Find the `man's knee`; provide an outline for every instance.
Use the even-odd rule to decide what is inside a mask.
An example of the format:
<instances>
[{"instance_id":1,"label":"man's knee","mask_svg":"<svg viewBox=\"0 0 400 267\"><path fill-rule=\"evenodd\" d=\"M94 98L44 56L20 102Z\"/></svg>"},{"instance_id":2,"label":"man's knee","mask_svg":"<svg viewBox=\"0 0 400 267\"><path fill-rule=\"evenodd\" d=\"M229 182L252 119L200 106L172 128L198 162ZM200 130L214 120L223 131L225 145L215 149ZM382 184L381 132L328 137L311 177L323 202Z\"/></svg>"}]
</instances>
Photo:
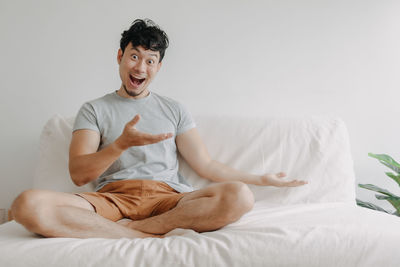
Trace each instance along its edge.
<instances>
[{"instance_id":1,"label":"man's knee","mask_svg":"<svg viewBox=\"0 0 400 267\"><path fill-rule=\"evenodd\" d=\"M46 196L44 192L40 190L31 189L23 192L15 199L12 205L11 210L13 218L19 223L23 225L29 230L34 232L38 232L39 228L41 228L43 224L43 221L47 216L44 214L46 210L46 206L50 206L51 202L46 200Z\"/></svg>"},{"instance_id":2,"label":"man's knee","mask_svg":"<svg viewBox=\"0 0 400 267\"><path fill-rule=\"evenodd\" d=\"M221 184L220 193L220 202L222 213L228 223L233 222L237 220L244 214L252 209L254 205L254 196L252 192L247 185L241 182L229 182Z\"/></svg>"}]
</instances>

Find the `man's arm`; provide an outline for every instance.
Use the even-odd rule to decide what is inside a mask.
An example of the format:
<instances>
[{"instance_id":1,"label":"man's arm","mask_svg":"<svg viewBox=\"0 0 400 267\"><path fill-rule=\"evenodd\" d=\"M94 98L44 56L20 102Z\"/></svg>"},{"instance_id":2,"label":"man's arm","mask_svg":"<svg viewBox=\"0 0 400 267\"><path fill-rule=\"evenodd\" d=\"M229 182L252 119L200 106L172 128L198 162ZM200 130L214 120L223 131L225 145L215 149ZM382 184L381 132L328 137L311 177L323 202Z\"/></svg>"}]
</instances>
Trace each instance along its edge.
<instances>
[{"instance_id":1,"label":"man's arm","mask_svg":"<svg viewBox=\"0 0 400 267\"><path fill-rule=\"evenodd\" d=\"M76 185L81 186L86 184L94 180L98 177L124 152L117 146L115 142L103 149L97 152L100 142L100 134L93 130L78 130L73 133L69 153L69 168L71 179Z\"/></svg>"},{"instance_id":2,"label":"man's arm","mask_svg":"<svg viewBox=\"0 0 400 267\"><path fill-rule=\"evenodd\" d=\"M204 143L203 142L196 128L194 128L186 132L177 136L176 141L179 152L197 174L205 178L215 182L232 181L239 181L250 184L269 186L298 186L306 184L308 182L296 180L281 180L287 175L282 172L275 174L254 175L234 169L211 158Z\"/></svg>"},{"instance_id":3,"label":"man's arm","mask_svg":"<svg viewBox=\"0 0 400 267\"><path fill-rule=\"evenodd\" d=\"M103 172L109 168L114 161L118 159L125 150L132 146L139 146L156 143L172 137L172 133L154 135L137 131L135 126L141 118L137 114L131 121L126 124L122 134L112 143L103 149L97 152L100 142L100 136L98 132L91 130L78 130L74 132L71 141L69 155L69 168L71 179L76 185L81 186L86 184L98 178Z\"/></svg>"}]
</instances>

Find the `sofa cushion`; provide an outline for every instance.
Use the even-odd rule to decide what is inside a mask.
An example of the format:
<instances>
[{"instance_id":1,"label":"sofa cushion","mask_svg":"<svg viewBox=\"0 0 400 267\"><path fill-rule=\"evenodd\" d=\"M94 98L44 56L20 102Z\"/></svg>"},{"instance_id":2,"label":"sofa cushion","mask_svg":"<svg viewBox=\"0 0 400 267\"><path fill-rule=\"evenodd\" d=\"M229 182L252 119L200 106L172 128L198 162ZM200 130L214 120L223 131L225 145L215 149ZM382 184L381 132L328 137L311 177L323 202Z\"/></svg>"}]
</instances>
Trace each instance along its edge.
<instances>
[{"instance_id":1,"label":"sofa cushion","mask_svg":"<svg viewBox=\"0 0 400 267\"><path fill-rule=\"evenodd\" d=\"M273 173L283 171L287 173L289 179L304 179L310 183L301 187L289 188L283 188L256 186L251 186L257 201L262 200L271 205L330 202L347 202L355 204L355 179L347 129L343 121L339 118L323 117L293 118L242 118L222 116L210 117L201 117L196 117L198 129L212 157L235 168L255 174ZM182 161L181 168L182 174L197 188L204 186L204 182L188 167L186 163Z\"/></svg>"},{"instance_id":2,"label":"sofa cushion","mask_svg":"<svg viewBox=\"0 0 400 267\"><path fill-rule=\"evenodd\" d=\"M336 118L315 117L305 118L243 118L220 116L215 117L195 116L199 131L212 157L217 160L238 169L256 174L271 173L285 171L290 179L303 179L309 182L309 185L293 188L280 188L260 186L250 186L255 195L257 201L263 201L267 205L275 205L305 203L334 202L346 202L355 204L355 183L353 165L347 131L343 121ZM94 187L93 183L80 187L75 186L71 181L68 170L68 153L72 127L74 118L65 118L59 115L54 115L45 125L40 138L40 150L38 163L34 179L34 187L38 188L68 192L75 192L92 191ZM201 188L210 183L206 180L199 177L181 157L180 160L180 171L195 188Z\"/></svg>"},{"instance_id":3,"label":"sofa cushion","mask_svg":"<svg viewBox=\"0 0 400 267\"><path fill-rule=\"evenodd\" d=\"M72 129L74 118L65 118L62 116L57 114L47 121L41 133L39 145L39 157L34 177L33 187L39 189L45 189L66 192L85 192L94 190L94 182L81 187L76 186L72 181L70 177L68 168L69 146L72 136Z\"/></svg>"}]
</instances>

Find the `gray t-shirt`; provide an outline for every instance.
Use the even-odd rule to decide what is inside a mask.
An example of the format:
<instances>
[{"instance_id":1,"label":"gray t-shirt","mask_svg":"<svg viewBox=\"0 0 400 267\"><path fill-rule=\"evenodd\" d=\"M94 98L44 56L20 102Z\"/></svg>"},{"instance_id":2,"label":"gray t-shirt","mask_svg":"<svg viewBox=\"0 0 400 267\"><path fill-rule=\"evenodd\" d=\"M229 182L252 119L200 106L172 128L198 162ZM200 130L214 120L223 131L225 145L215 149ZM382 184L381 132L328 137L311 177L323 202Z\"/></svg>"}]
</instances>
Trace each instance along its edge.
<instances>
[{"instance_id":1,"label":"gray t-shirt","mask_svg":"<svg viewBox=\"0 0 400 267\"><path fill-rule=\"evenodd\" d=\"M155 144L130 147L98 178L98 184L96 191L108 183L121 180L130 179L145 179L163 181L179 192L186 192L193 191L192 186L179 174L178 169L177 147L175 141L176 136L196 126L192 117L188 111L180 104L176 101L152 92L146 97L139 99L124 98L113 92L102 97L85 103L80 109L76 117L74 124L73 131L81 129L90 129L99 132L101 137L99 151L110 144L120 136L124 128L126 123L133 119L135 115L140 114L141 118L135 126L139 131L154 134L158 134L172 132L175 136Z\"/></svg>"}]
</instances>

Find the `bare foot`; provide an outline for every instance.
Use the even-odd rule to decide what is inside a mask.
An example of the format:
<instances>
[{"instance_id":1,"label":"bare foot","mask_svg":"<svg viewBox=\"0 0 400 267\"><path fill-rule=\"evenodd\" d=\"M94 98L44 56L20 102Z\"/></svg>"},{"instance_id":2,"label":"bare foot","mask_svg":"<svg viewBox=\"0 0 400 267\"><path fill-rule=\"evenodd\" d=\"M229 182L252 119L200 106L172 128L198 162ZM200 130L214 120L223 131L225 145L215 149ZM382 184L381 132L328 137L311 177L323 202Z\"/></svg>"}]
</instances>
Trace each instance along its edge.
<instances>
[{"instance_id":1,"label":"bare foot","mask_svg":"<svg viewBox=\"0 0 400 267\"><path fill-rule=\"evenodd\" d=\"M132 220L127 218L122 218L124 219L121 219L118 221L115 222L123 226L131 228L129 225L131 224L129 223L133 221Z\"/></svg>"},{"instance_id":2,"label":"bare foot","mask_svg":"<svg viewBox=\"0 0 400 267\"><path fill-rule=\"evenodd\" d=\"M126 218L124 218L120 220L116 222L116 223L129 228L134 230L138 231L138 230L134 228L133 223L134 225L133 220ZM165 235L155 234L146 233L142 232L146 235L148 235L148 237L159 238L163 238L164 236Z\"/></svg>"}]
</instances>

